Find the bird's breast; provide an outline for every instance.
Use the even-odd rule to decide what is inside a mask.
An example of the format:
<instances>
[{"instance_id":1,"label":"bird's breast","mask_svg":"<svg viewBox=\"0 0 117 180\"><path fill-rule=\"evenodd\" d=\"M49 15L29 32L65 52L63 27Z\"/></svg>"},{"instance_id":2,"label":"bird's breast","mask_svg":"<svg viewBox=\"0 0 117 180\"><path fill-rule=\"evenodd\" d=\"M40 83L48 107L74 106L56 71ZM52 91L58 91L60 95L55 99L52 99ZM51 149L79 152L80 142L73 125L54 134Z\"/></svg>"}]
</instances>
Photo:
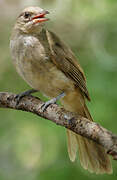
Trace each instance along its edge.
<instances>
[{"instance_id":1,"label":"bird's breast","mask_svg":"<svg viewBox=\"0 0 117 180\"><path fill-rule=\"evenodd\" d=\"M20 39L19 40L19 44L17 44L14 46L15 50L14 60L16 68L19 73L28 84L33 88L39 90L47 96L51 97L55 97L56 96L62 92L72 88L74 86L73 85L72 81L68 78L66 76L62 71L57 68L55 64L51 61L51 53L50 51L47 43L42 41L40 42L37 38L28 36L30 37L24 37Z\"/></svg>"}]
</instances>

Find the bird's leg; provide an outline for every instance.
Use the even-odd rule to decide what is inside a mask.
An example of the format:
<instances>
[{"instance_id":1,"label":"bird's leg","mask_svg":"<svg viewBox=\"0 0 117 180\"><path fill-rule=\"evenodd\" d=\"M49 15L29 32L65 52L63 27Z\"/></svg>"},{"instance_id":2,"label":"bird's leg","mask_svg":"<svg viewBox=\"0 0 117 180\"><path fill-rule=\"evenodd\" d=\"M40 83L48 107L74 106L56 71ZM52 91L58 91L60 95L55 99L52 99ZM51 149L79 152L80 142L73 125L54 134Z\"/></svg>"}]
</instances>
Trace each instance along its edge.
<instances>
[{"instance_id":1,"label":"bird's leg","mask_svg":"<svg viewBox=\"0 0 117 180\"><path fill-rule=\"evenodd\" d=\"M17 104L18 104L21 99L25 96L27 96L33 93L38 92L38 90L33 89L29 89L31 90L28 90L24 92L17 94L15 98L16 98Z\"/></svg>"},{"instance_id":2,"label":"bird's leg","mask_svg":"<svg viewBox=\"0 0 117 180\"><path fill-rule=\"evenodd\" d=\"M44 103L41 108L43 112L44 112L49 105L54 104L59 100L65 96L65 93L63 92L56 97Z\"/></svg>"}]
</instances>

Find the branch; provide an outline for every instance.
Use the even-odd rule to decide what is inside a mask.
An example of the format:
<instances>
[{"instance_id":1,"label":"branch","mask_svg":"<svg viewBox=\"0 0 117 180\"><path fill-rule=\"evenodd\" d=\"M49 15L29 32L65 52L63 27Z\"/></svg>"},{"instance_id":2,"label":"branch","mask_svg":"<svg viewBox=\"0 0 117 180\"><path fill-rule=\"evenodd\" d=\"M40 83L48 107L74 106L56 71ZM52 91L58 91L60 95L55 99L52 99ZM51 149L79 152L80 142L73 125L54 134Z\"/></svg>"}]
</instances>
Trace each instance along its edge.
<instances>
[{"instance_id":1,"label":"branch","mask_svg":"<svg viewBox=\"0 0 117 180\"><path fill-rule=\"evenodd\" d=\"M6 92L1 92L0 95L0 108L10 108L12 109L21 110L34 113L35 114L53 122L57 124L58 125L63 126L80 135L90 139L96 142L101 145L106 149L108 154L112 155L114 160L117 160L117 135L115 135L110 131L109 131L101 126L95 122L90 121L87 119L81 116L71 112L67 111L61 107L55 104L51 104L44 112L42 111L41 107L44 103L39 98L32 96L26 96L21 99L19 103L20 104L17 104L15 96L17 95L15 94L14 94Z\"/></svg>"}]
</instances>

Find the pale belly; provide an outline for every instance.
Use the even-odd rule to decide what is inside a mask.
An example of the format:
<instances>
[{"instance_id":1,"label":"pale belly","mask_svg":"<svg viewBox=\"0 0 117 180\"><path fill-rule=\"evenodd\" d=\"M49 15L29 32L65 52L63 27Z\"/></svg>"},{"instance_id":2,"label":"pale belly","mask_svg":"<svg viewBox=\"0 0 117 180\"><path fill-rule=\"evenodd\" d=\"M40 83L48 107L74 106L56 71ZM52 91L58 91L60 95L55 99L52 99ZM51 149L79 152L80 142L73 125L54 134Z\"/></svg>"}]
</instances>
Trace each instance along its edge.
<instances>
[{"instance_id":1,"label":"pale belly","mask_svg":"<svg viewBox=\"0 0 117 180\"><path fill-rule=\"evenodd\" d=\"M35 64L34 60L33 63L29 62L26 63L26 61L22 63L20 61L20 69L17 69L19 73L23 78L32 88L40 91L45 95L51 98L58 96L59 94L63 92L67 92L72 90L74 89L74 85L72 81L68 78L66 76L63 72L59 70L56 66L51 63L45 63L45 64L37 62ZM18 65L17 67L19 67Z\"/></svg>"},{"instance_id":2,"label":"pale belly","mask_svg":"<svg viewBox=\"0 0 117 180\"><path fill-rule=\"evenodd\" d=\"M46 39L45 41L45 45L42 46L43 41L41 41L41 36L40 38L40 42L37 37L29 36L23 37L21 36L23 35L19 36L19 41L16 45L16 41L12 40L11 43L11 47L13 59L13 61L18 72L22 77L32 88L40 91L45 95L51 98L51 97L55 97L59 95L60 93L68 91L70 91L75 88L74 87L73 81L68 78L61 70L57 69L56 65L53 64L50 58L49 54L51 53L49 47L47 46L48 42L46 44Z\"/></svg>"}]
</instances>

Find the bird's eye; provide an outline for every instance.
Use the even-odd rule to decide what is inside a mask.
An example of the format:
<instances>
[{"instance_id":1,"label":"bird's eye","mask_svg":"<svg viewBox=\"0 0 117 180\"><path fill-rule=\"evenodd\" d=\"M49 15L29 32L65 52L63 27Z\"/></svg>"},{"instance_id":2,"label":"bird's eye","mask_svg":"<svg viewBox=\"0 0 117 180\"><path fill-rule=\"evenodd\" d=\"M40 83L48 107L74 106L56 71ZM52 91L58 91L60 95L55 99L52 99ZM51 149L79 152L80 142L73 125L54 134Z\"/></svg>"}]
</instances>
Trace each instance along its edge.
<instances>
[{"instance_id":1,"label":"bird's eye","mask_svg":"<svg viewBox=\"0 0 117 180\"><path fill-rule=\"evenodd\" d=\"M24 16L25 18L29 18L30 17L30 13L29 12L25 12Z\"/></svg>"}]
</instances>

